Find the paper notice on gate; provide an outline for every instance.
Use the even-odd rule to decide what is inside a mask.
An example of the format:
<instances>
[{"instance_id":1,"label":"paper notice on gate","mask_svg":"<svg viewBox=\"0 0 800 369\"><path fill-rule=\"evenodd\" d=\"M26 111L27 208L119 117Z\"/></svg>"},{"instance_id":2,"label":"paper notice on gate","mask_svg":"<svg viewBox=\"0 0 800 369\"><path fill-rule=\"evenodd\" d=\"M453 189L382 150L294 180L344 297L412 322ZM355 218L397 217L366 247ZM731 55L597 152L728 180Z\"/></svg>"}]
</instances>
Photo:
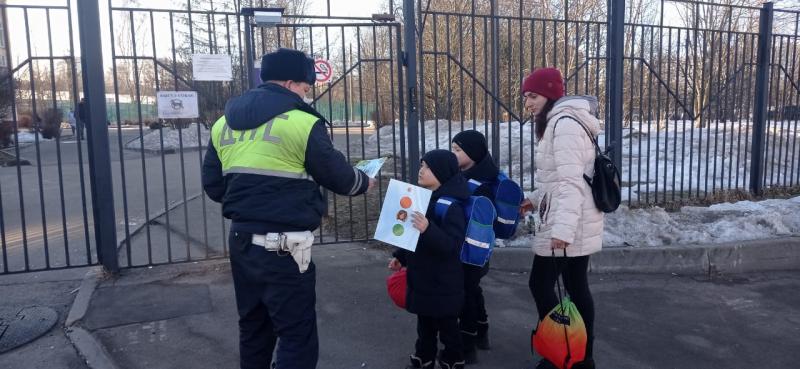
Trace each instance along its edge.
<instances>
[{"instance_id":1,"label":"paper notice on gate","mask_svg":"<svg viewBox=\"0 0 800 369\"><path fill-rule=\"evenodd\" d=\"M226 54L192 54L192 61L193 79L196 81L231 81L233 78L231 56Z\"/></svg>"},{"instance_id":2,"label":"paper notice on gate","mask_svg":"<svg viewBox=\"0 0 800 369\"><path fill-rule=\"evenodd\" d=\"M199 117L198 100L198 96L196 91L157 91L157 102L158 118L163 119L191 119Z\"/></svg>"},{"instance_id":3,"label":"paper notice on gate","mask_svg":"<svg viewBox=\"0 0 800 369\"><path fill-rule=\"evenodd\" d=\"M358 169L362 171L366 174L371 178L375 178L386 161L388 159L384 157L376 159L368 160L361 160L354 166Z\"/></svg>"},{"instance_id":4,"label":"paper notice on gate","mask_svg":"<svg viewBox=\"0 0 800 369\"><path fill-rule=\"evenodd\" d=\"M411 216L415 211L425 214L432 195L432 191L404 182L392 179L389 184L383 204L376 229L374 239L414 252L420 235L418 230L412 226Z\"/></svg>"}]
</instances>

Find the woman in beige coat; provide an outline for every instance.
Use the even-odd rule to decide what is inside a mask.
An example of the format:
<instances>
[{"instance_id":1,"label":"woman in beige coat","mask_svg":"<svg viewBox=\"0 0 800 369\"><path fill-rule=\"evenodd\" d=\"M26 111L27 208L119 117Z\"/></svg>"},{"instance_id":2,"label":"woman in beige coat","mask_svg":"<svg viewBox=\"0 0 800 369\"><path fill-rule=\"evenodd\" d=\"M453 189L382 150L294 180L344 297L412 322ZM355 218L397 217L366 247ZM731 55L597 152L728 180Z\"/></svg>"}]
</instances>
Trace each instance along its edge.
<instances>
[{"instance_id":1,"label":"woman in beige coat","mask_svg":"<svg viewBox=\"0 0 800 369\"><path fill-rule=\"evenodd\" d=\"M535 254L529 284L539 314L540 320L559 303L554 288L558 276L563 274L565 287L585 322L588 338L585 361L576 364L572 368L594 368L594 362L592 358L594 307L587 276L589 256L601 250L603 233L603 213L596 208L589 185L584 178L584 174L592 176L595 151L589 132L596 137L601 128L596 116L598 100L594 97L574 96L564 96L564 85L560 70L553 68L541 68L532 73L523 81L522 90L526 109L533 115L537 139L536 160L535 191L531 197L523 202L523 208L538 209L539 222L533 247ZM556 368L550 363L543 359L536 368Z\"/></svg>"}]
</instances>

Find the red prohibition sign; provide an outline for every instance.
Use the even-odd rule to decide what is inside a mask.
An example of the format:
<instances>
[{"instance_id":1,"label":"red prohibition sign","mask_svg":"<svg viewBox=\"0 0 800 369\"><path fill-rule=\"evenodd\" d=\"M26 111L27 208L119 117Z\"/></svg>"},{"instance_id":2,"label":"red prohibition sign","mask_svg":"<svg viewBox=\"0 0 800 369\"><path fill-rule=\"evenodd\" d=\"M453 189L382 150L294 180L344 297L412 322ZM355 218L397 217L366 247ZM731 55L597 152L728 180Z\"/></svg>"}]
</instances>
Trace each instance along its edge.
<instances>
[{"instance_id":1,"label":"red prohibition sign","mask_svg":"<svg viewBox=\"0 0 800 369\"><path fill-rule=\"evenodd\" d=\"M321 59L316 59L314 65L316 76L316 81L319 83L323 83L327 82L331 79L333 72L331 65L327 60Z\"/></svg>"}]
</instances>

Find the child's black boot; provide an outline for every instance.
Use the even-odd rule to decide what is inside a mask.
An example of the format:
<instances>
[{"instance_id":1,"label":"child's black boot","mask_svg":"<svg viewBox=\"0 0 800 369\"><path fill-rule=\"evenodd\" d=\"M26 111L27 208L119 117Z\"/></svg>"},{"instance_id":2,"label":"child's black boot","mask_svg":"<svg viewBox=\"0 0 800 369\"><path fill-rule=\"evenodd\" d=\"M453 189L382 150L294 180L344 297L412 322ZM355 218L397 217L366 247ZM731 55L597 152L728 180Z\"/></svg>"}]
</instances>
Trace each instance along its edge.
<instances>
[{"instance_id":1,"label":"child's black boot","mask_svg":"<svg viewBox=\"0 0 800 369\"><path fill-rule=\"evenodd\" d=\"M406 369L434 369L434 361L432 360L424 362L423 361L423 360L416 356L412 355L410 357L410 364L406 366Z\"/></svg>"},{"instance_id":2,"label":"child's black boot","mask_svg":"<svg viewBox=\"0 0 800 369\"><path fill-rule=\"evenodd\" d=\"M482 322L478 320L478 326L477 335L475 338L475 347L481 350L490 350L490 345L488 337L488 327L489 329L488 321Z\"/></svg>"}]
</instances>

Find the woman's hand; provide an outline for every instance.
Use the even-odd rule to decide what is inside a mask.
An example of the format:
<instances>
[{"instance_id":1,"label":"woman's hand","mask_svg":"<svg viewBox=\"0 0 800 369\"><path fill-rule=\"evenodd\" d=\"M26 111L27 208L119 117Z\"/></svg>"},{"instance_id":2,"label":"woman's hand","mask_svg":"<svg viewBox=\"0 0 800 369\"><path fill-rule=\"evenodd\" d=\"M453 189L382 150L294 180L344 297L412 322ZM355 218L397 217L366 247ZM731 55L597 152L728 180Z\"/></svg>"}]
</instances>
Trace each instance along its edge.
<instances>
[{"instance_id":1,"label":"woman's hand","mask_svg":"<svg viewBox=\"0 0 800 369\"><path fill-rule=\"evenodd\" d=\"M569 245L570 244L566 242L555 238L551 238L551 249L555 250L562 249L566 249Z\"/></svg>"},{"instance_id":2,"label":"woman's hand","mask_svg":"<svg viewBox=\"0 0 800 369\"><path fill-rule=\"evenodd\" d=\"M425 216L424 214L415 211L412 215L412 224L420 233L424 233L427 229L429 225L429 221L428 220Z\"/></svg>"},{"instance_id":3,"label":"woman's hand","mask_svg":"<svg viewBox=\"0 0 800 369\"><path fill-rule=\"evenodd\" d=\"M524 216L527 212L531 212L534 210L534 206L532 202L528 198L524 198L520 205L519 212L521 216Z\"/></svg>"},{"instance_id":4,"label":"woman's hand","mask_svg":"<svg viewBox=\"0 0 800 369\"><path fill-rule=\"evenodd\" d=\"M388 268L391 270L396 272L402 268L402 264L400 262L397 258L393 258L389 261Z\"/></svg>"}]
</instances>

